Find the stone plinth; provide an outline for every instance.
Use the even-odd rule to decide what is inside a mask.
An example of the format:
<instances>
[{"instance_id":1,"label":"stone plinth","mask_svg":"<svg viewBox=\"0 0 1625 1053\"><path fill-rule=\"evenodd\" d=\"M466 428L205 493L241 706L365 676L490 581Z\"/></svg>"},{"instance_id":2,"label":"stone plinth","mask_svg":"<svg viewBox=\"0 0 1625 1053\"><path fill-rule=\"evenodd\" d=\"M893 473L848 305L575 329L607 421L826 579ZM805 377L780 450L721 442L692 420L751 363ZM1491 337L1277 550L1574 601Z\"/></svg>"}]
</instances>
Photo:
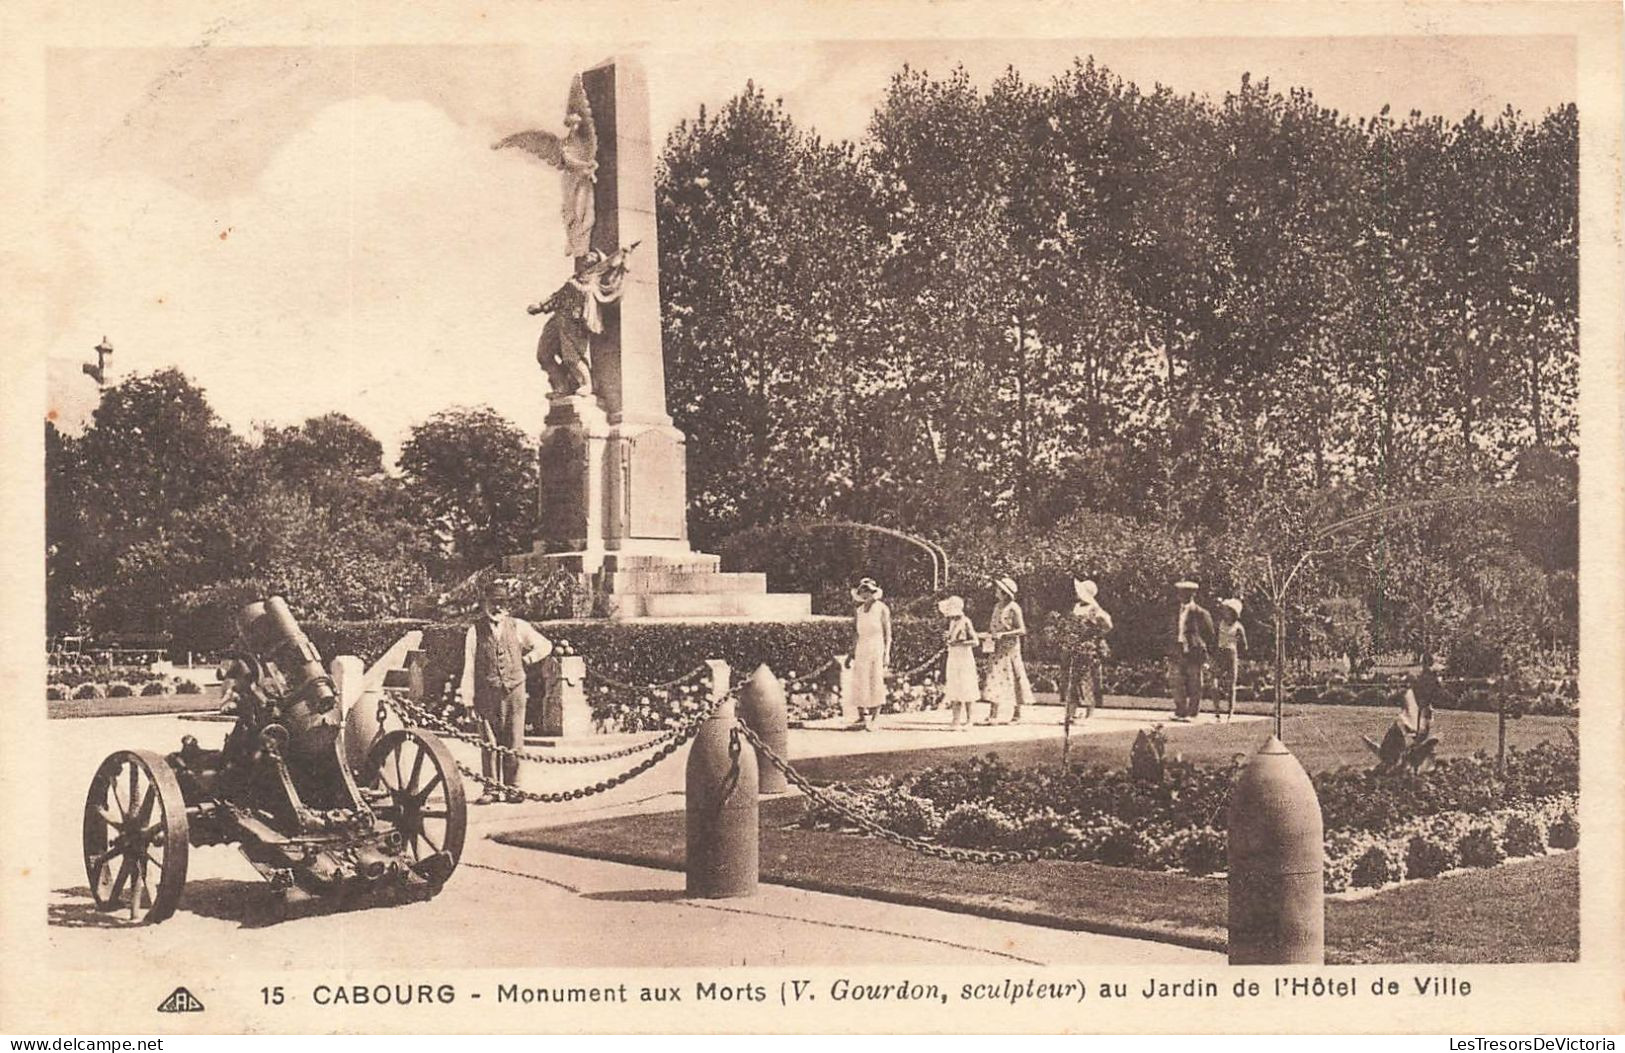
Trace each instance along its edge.
<instances>
[{"instance_id":1,"label":"stone plinth","mask_svg":"<svg viewBox=\"0 0 1625 1053\"><path fill-rule=\"evenodd\" d=\"M544 688L541 718L538 723L541 736L573 738L594 734L591 710L585 695L585 660L579 656L548 657L543 662L542 675Z\"/></svg>"}]
</instances>

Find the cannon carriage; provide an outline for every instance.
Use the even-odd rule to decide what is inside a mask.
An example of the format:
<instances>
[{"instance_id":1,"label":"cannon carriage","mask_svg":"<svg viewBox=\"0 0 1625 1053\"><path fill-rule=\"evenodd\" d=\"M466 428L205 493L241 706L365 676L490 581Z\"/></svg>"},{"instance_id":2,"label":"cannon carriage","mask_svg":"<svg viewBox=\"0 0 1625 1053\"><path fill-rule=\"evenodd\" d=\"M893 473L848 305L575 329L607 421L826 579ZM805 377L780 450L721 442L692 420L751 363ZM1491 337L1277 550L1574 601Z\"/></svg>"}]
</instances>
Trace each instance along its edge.
<instances>
[{"instance_id":1,"label":"cannon carriage","mask_svg":"<svg viewBox=\"0 0 1625 1053\"><path fill-rule=\"evenodd\" d=\"M136 922L157 923L172 915L182 896L190 847L233 843L288 903L317 896L346 898L386 893L428 897L440 890L458 864L466 830L466 802L459 770L448 749L431 733L408 727L380 733L354 771L346 759L343 710L333 681L281 596L245 606L236 616L239 646L221 670L228 704L237 718L221 749L205 749L190 735L167 757L143 750L119 750L105 759L92 777L84 809L83 846L89 888L98 907Z\"/></svg>"}]
</instances>

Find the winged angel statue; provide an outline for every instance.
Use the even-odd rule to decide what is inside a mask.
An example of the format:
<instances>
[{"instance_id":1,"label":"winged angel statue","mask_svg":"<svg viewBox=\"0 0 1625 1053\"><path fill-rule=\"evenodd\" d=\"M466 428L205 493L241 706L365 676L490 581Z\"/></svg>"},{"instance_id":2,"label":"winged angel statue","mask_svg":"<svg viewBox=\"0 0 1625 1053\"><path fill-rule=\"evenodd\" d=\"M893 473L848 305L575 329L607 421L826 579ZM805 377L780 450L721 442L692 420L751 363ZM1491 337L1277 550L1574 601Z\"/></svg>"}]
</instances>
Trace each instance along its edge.
<instances>
[{"instance_id":1,"label":"winged angel statue","mask_svg":"<svg viewBox=\"0 0 1625 1053\"><path fill-rule=\"evenodd\" d=\"M589 246L595 219L593 196L598 165L596 129L580 75L571 82L563 138L544 131L527 131L510 135L493 145L493 150L516 146L562 171L562 209L568 253L574 260L574 275L550 297L526 309L531 315L550 314L538 344L537 359L548 376L553 396L594 395L591 352L592 336L604 332L602 306L619 302L628 265L627 260L637 243L607 255Z\"/></svg>"},{"instance_id":2,"label":"winged angel statue","mask_svg":"<svg viewBox=\"0 0 1625 1053\"><path fill-rule=\"evenodd\" d=\"M515 133L494 144L492 149L518 148L562 171L562 214L566 233L567 255L578 258L588 255L595 218L593 199L597 168L597 134L581 77L577 75L572 81L566 108L564 136L560 137L546 131L534 130Z\"/></svg>"}]
</instances>

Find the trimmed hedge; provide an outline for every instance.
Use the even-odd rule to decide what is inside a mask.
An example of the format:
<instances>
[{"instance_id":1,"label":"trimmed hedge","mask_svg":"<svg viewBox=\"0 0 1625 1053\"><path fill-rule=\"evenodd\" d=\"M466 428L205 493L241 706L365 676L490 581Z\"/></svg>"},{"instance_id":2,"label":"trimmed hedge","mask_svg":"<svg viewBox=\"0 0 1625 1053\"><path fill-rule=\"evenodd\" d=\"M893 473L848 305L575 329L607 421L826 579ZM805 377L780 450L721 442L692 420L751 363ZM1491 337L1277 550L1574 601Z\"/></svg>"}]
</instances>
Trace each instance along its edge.
<instances>
[{"instance_id":1,"label":"trimmed hedge","mask_svg":"<svg viewBox=\"0 0 1625 1053\"><path fill-rule=\"evenodd\" d=\"M808 672L849 649L851 630L848 618L815 618L780 622L731 621L622 623L603 620L536 621L537 629L555 643L564 642L587 659L590 668L623 681L640 684L662 682L686 673L707 659L720 658L743 676L765 662L780 676ZM466 623L434 623L411 619L356 622L309 622L303 628L326 662L341 654L354 654L370 665L409 630L424 629L431 670L445 663L437 660L443 651L453 667L459 666ZM935 619L894 619L894 666L905 669L932 656L941 646L941 623Z\"/></svg>"}]
</instances>

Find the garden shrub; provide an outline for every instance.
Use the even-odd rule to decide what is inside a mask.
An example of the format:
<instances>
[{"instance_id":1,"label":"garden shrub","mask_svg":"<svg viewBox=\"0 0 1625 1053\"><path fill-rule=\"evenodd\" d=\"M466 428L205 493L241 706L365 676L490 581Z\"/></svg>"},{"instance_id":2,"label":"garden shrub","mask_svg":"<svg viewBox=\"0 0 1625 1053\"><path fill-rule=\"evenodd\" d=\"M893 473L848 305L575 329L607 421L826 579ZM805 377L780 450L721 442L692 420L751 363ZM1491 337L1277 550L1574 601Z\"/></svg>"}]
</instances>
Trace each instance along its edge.
<instances>
[{"instance_id":1,"label":"garden shrub","mask_svg":"<svg viewBox=\"0 0 1625 1053\"><path fill-rule=\"evenodd\" d=\"M67 695L67 691L63 686L56 684L48 684L46 688L46 697L48 701L61 701L66 699Z\"/></svg>"},{"instance_id":2,"label":"garden shrub","mask_svg":"<svg viewBox=\"0 0 1625 1053\"><path fill-rule=\"evenodd\" d=\"M1374 840L1355 859L1350 876L1350 884L1357 888L1373 888L1403 880L1406 875L1406 853L1397 846L1382 840Z\"/></svg>"},{"instance_id":3,"label":"garden shrub","mask_svg":"<svg viewBox=\"0 0 1625 1053\"><path fill-rule=\"evenodd\" d=\"M1410 878L1428 878L1456 868L1460 862L1455 840L1451 838L1448 832L1425 831L1412 834L1406 845L1405 855L1406 873Z\"/></svg>"},{"instance_id":4,"label":"garden shrub","mask_svg":"<svg viewBox=\"0 0 1625 1053\"><path fill-rule=\"evenodd\" d=\"M1131 866L1147 856L1146 833L1118 820L1101 824L1100 828L1094 831L1085 830L1085 843L1091 846L1093 858L1106 865L1117 866ZM1149 848L1154 854L1155 844Z\"/></svg>"},{"instance_id":5,"label":"garden shrub","mask_svg":"<svg viewBox=\"0 0 1625 1053\"><path fill-rule=\"evenodd\" d=\"M1488 867L1497 865L1508 858L1500 834L1494 823L1488 820L1478 820L1471 824L1458 842L1457 849L1461 865L1471 867Z\"/></svg>"},{"instance_id":6,"label":"garden shrub","mask_svg":"<svg viewBox=\"0 0 1625 1053\"><path fill-rule=\"evenodd\" d=\"M1133 827L1110 814L1096 814L1077 824L1077 858L1115 864L1119 866L1134 856Z\"/></svg>"},{"instance_id":7,"label":"garden shrub","mask_svg":"<svg viewBox=\"0 0 1625 1053\"><path fill-rule=\"evenodd\" d=\"M1077 848L1083 843L1083 834L1070 820L1050 808L1027 816L1019 821L1013 846L1022 850L1035 849L1041 850L1048 849Z\"/></svg>"},{"instance_id":8,"label":"garden shrub","mask_svg":"<svg viewBox=\"0 0 1625 1053\"><path fill-rule=\"evenodd\" d=\"M1296 703L1307 704L1316 703L1320 697L1320 688L1313 686L1306 685L1292 689L1291 700Z\"/></svg>"},{"instance_id":9,"label":"garden shrub","mask_svg":"<svg viewBox=\"0 0 1625 1053\"><path fill-rule=\"evenodd\" d=\"M182 679L177 682L175 689L176 694L185 695L191 695L200 694L202 689L196 682L188 679Z\"/></svg>"},{"instance_id":10,"label":"garden shrub","mask_svg":"<svg viewBox=\"0 0 1625 1053\"><path fill-rule=\"evenodd\" d=\"M1333 687L1325 691L1320 697L1321 704L1332 705L1353 705L1357 701L1355 693L1344 687Z\"/></svg>"},{"instance_id":11,"label":"garden shrub","mask_svg":"<svg viewBox=\"0 0 1625 1053\"><path fill-rule=\"evenodd\" d=\"M1323 874L1324 891L1329 893L1347 890L1353 885L1353 875L1356 865L1375 839L1367 831L1339 830L1328 834L1325 840L1325 854Z\"/></svg>"},{"instance_id":12,"label":"garden shrub","mask_svg":"<svg viewBox=\"0 0 1625 1053\"><path fill-rule=\"evenodd\" d=\"M143 685L140 691L141 697L152 697L164 695L166 691L165 685L161 682L157 681L152 681Z\"/></svg>"},{"instance_id":13,"label":"garden shrub","mask_svg":"<svg viewBox=\"0 0 1625 1053\"><path fill-rule=\"evenodd\" d=\"M102 685L92 682L81 683L73 692L72 698L76 700L85 700L103 697Z\"/></svg>"},{"instance_id":14,"label":"garden shrub","mask_svg":"<svg viewBox=\"0 0 1625 1053\"><path fill-rule=\"evenodd\" d=\"M987 798L1000 788L1010 782L1016 771L998 759L997 755L989 753L952 764L925 769L910 776L906 784L909 791L932 802L939 811L945 813L961 803Z\"/></svg>"},{"instance_id":15,"label":"garden shrub","mask_svg":"<svg viewBox=\"0 0 1625 1053\"><path fill-rule=\"evenodd\" d=\"M121 681L110 683L107 687L107 697L112 698L126 698L134 696L134 690L130 684Z\"/></svg>"},{"instance_id":16,"label":"garden shrub","mask_svg":"<svg viewBox=\"0 0 1625 1053\"><path fill-rule=\"evenodd\" d=\"M1379 687L1367 687L1360 690L1355 699L1356 704L1363 706L1384 706L1390 704L1389 694Z\"/></svg>"},{"instance_id":17,"label":"garden shrub","mask_svg":"<svg viewBox=\"0 0 1625 1053\"><path fill-rule=\"evenodd\" d=\"M1227 865L1227 837L1225 833L1210 826L1177 829L1164 841L1163 856L1168 865L1198 876L1208 875L1225 869Z\"/></svg>"},{"instance_id":18,"label":"garden shrub","mask_svg":"<svg viewBox=\"0 0 1625 1053\"><path fill-rule=\"evenodd\" d=\"M1571 806L1561 811L1548 825L1548 843L1552 849L1572 849L1577 847L1579 839L1579 822L1577 813Z\"/></svg>"},{"instance_id":19,"label":"garden shrub","mask_svg":"<svg viewBox=\"0 0 1625 1053\"><path fill-rule=\"evenodd\" d=\"M1506 854L1512 858L1544 854L1548 843L1548 832L1544 820L1537 815L1515 814L1508 818L1503 834L1503 843Z\"/></svg>"},{"instance_id":20,"label":"garden shrub","mask_svg":"<svg viewBox=\"0 0 1625 1053\"><path fill-rule=\"evenodd\" d=\"M810 797L805 799L806 806L798 825L806 829L836 831L850 829L855 824L837 808ZM844 784L837 783L819 788L823 797L863 816L873 817L873 810L870 806L873 795L860 793Z\"/></svg>"},{"instance_id":21,"label":"garden shrub","mask_svg":"<svg viewBox=\"0 0 1625 1053\"><path fill-rule=\"evenodd\" d=\"M874 816L880 824L888 829L910 837L930 838L936 835L943 822L930 802L901 790L893 789L874 796L871 802Z\"/></svg>"},{"instance_id":22,"label":"garden shrub","mask_svg":"<svg viewBox=\"0 0 1625 1053\"><path fill-rule=\"evenodd\" d=\"M1014 847L1018 837L1019 826L1008 816L992 806L978 802L965 802L956 806L943 817L938 836L942 843L958 847L997 848Z\"/></svg>"}]
</instances>

